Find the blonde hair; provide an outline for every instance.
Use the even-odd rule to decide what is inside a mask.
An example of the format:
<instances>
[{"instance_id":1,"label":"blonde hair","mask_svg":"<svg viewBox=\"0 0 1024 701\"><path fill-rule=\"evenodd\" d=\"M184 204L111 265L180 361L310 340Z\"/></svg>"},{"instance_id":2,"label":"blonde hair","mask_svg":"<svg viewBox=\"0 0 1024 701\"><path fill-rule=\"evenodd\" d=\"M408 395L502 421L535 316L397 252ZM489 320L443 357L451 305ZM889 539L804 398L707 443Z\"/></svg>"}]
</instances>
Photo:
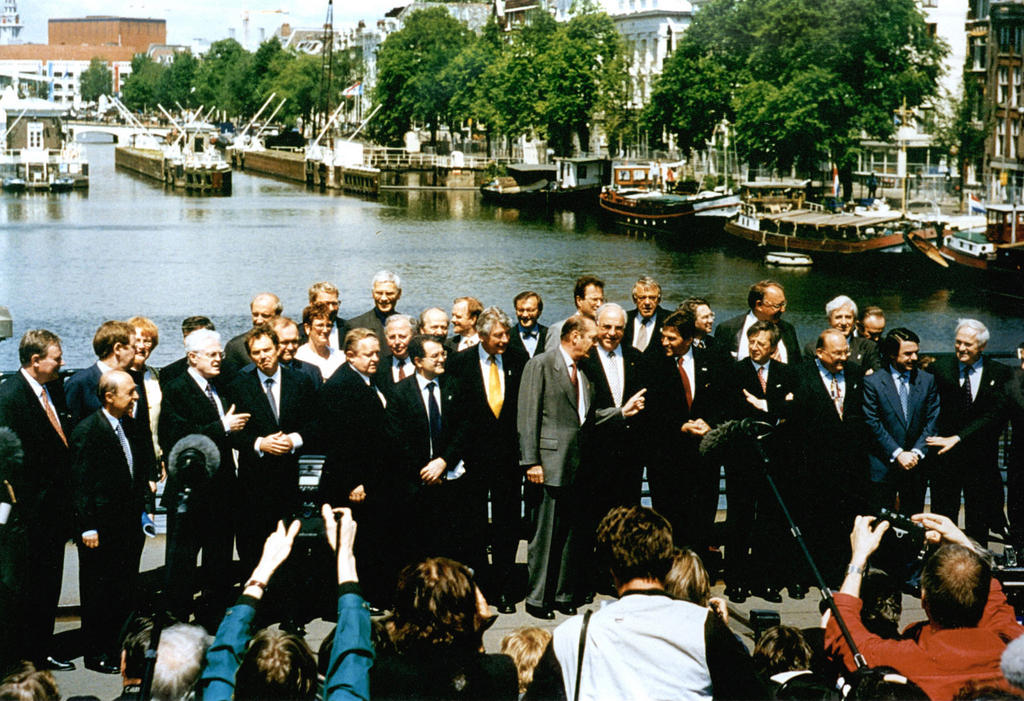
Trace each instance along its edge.
<instances>
[{"instance_id":1,"label":"blonde hair","mask_svg":"<svg viewBox=\"0 0 1024 701\"><path fill-rule=\"evenodd\" d=\"M672 598L688 601L701 606L706 606L710 595L710 583L708 574L699 556L693 551L687 548L676 549L670 570L664 581L666 591Z\"/></svg>"},{"instance_id":2,"label":"blonde hair","mask_svg":"<svg viewBox=\"0 0 1024 701\"><path fill-rule=\"evenodd\" d=\"M537 627L523 627L508 634L502 639L500 651L512 658L517 668L519 684L519 694L526 692L533 680L534 671L553 635L548 631Z\"/></svg>"}]
</instances>

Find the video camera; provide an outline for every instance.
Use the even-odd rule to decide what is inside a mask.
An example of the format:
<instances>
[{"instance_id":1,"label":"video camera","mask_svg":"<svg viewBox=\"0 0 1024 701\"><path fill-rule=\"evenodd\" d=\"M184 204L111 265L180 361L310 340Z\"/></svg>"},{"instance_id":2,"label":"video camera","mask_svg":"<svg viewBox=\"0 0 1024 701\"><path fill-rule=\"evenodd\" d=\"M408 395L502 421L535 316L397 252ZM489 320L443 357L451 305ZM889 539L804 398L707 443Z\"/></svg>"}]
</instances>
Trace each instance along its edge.
<instances>
[{"instance_id":1,"label":"video camera","mask_svg":"<svg viewBox=\"0 0 1024 701\"><path fill-rule=\"evenodd\" d=\"M891 533L899 543L900 550L909 555L916 551L915 559L922 562L927 554L928 546L925 539L926 530L924 526L913 521L910 517L893 511L885 507L881 507L876 515L876 523L886 521L890 524L887 533Z\"/></svg>"},{"instance_id":2,"label":"video camera","mask_svg":"<svg viewBox=\"0 0 1024 701\"><path fill-rule=\"evenodd\" d=\"M298 484L300 499L299 506L294 518L299 520L301 524L300 532L297 537L301 539L317 538L321 540L324 536L323 520L320 511L320 482L322 474L324 460L323 456L309 455L299 457L298 464L299 475Z\"/></svg>"},{"instance_id":3,"label":"video camera","mask_svg":"<svg viewBox=\"0 0 1024 701\"><path fill-rule=\"evenodd\" d=\"M1013 608L1018 621L1024 620L1024 566L1019 565L1019 557L1013 545L1005 544L1002 553L993 555L992 576L1000 582L1008 602Z\"/></svg>"}]
</instances>

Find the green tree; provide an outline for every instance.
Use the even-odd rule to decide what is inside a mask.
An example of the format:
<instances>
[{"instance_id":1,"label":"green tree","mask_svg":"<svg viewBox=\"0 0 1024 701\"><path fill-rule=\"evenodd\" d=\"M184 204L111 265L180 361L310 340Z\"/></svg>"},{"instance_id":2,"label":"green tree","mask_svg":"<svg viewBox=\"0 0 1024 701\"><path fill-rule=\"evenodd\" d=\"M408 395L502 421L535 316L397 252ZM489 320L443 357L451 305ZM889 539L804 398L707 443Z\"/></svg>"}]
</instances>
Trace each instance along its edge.
<instances>
[{"instance_id":1,"label":"green tree","mask_svg":"<svg viewBox=\"0 0 1024 701\"><path fill-rule=\"evenodd\" d=\"M408 17L403 28L389 35L380 47L377 60L378 78L373 93L373 102L382 108L370 125L371 133L384 143L399 143L414 120L429 124L434 141L439 121L449 116L453 84L437 80L444 70L471 40L471 33L466 26L453 18L444 7L431 7L413 12Z\"/></svg>"},{"instance_id":2,"label":"green tree","mask_svg":"<svg viewBox=\"0 0 1024 701\"><path fill-rule=\"evenodd\" d=\"M91 58L89 66L80 74L80 93L84 102L94 102L102 95L110 94L112 86L112 73L105 60L98 57Z\"/></svg>"},{"instance_id":3,"label":"green tree","mask_svg":"<svg viewBox=\"0 0 1024 701\"><path fill-rule=\"evenodd\" d=\"M320 57L301 53L282 52L273 59L268 74L273 77L268 79L264 89L267 95L274 91L280 99L285 97L286 101L276 118L292 126L300 116L307 124L318 102L321 62Z\"/></svg>"},{"instance_id":4,"label":"green tree","mask_svg":"<svg viewBox=\"0 0 1024 701\"><path fill-rule=\"evenodd\" d=\"M698 145L724 116L735 124L735 142L742 157L784 168L794 164L809 171L828 159L838 164L842 179L848 183L861 133L884 140L894 132L892 111L905 99L914 108L936 93L940 62L947 49L930 32L915 0L834 0L826 4L815 0L711 0L697 15L665 66L644 116L646 126L656 133L663 129L676 135L682 148Z\"/></svg>"},{"instance_id":5,"label":"green tree","mask_svg":"<svg viewBox=\"0 0 1024 701\"><path fill-rule=\"evenodd\" d=\"M122 101L128 109L143 111L154 109L157 103L158 87L162 72L166 69L145 54L136 54L133 58L131 64L132 68L130 74L125 80L123 87L123 94Z\"/></svg>"},{"instance_id":6,"label":"green tree","mask_svg":"<svg viewBox=\"0 0 1024 701\"><path fill-rule=\"evenodd\" d=\"M157 88L158 101L168 109L173 109L175 105L179 104L187 108L198 106L194 98L195 77L199 67L199 61L189 51L176 53L171 64L161 73Z\"/></svg>"},{"instance_id":7,"label":"green tree","mask_svg":"<svg viewBox=\"0 0 1024 701\"><path fill-rule=\"evenodd\" d=\"M195 77L195 102L207 110L211 107L226 110L230 116L246 117L251 115L247 110L252 86L248 84L249 75L248 68L252 56L235 39L225 39L213 43L207 53L203 56Z\"/></svg>"},{"instance_id":8,"label":"green tree","mask_svg":"<svg viewBox=\"0 0 1024 701\"><path fill-rule=\"evenodd\" d=\"M956 165L958 173L962 207L968 167L973 166L979 169L983 165L986 135L994 125L991 111L985 107L978 84L972 80L964 80L960 96L947 96L937 113L932 133L934 138L933 145L946 154L951 168Z\"/></svg>"}]
</instances>

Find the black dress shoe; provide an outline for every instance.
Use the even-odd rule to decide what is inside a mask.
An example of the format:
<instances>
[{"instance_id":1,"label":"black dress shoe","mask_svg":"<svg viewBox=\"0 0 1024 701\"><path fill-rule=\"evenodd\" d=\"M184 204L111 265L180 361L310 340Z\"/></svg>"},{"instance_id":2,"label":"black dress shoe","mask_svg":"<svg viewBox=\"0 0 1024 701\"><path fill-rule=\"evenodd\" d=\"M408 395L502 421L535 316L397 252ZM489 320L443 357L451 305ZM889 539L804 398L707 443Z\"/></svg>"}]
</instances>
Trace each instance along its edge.
<instances>
[{"instance_id":1,"label":"black dress shoe","mask_svg":"<svg viewBox=\"0 0 1024 701\"><path fill-rule=\"evenodd\" d=\"M544 620L553 620L555 616L552 610L549 608L541 606L535 606L528 603L525 606L526 612L533 617Z\"/></svg>"},{"instance_id":2,"label":"black dress shoe","mask_svg":"<svg viewBox=\"0 0 1024 701\"><path fill-rule=\"evenodd\" d=\"M56 671L73 671L77 668L73 662L69 661L60 660L49 655L39 667L41 669Z\"/></svg>"},{"instance_id":3,"label":"black dress shoe","mask_svg":"<svg viewBox=\"0 0 1024 701\"><path fill-rule=\"evenodd\" d=\"M514 601L508 595L501 595L498 599L496 606L497 609L500 614L514 614L516 611L516 607Z\"/></svg>"},{"instance_id":4,"label":"black dress shoe","mask_svg":"<svg viewBox=\"0 0 1024 701\"><path fill-rule=\"evenodd\" d=\"M744 587L731 585L726 587L724 594L734 603L740 604L745 602L749 593Z\"/></svg>"},{"instance_id":5,"label":"black dress shoe","mask_svg":"<svg viewBox=\"0 0 1024 701\"><path fill-rule=\"evenodd\" d=\"M583 605L588 605L593 603L595 598L595 592L591 591L584 595L582 598Z\"/></svg>"},{"instance_id":6,"label":"black dress shoe","mask_svg":"<svg viewBox=\"0 0 1024 701\"><path fill-rule=\"evenodd\" d=\"M556 602L555 609L561 613L567 616L573 616L577 615L578 611L576 607L570 603Z\"/></svg>"},{"instance_id":7,"label":"black dress shoe","mask_svg":"<svg viewBox=\"0 0 1024 701\"><path fill-rule=\"evenodd\" d=\"M119 665L114 665L106 656L99 656L97 657L85 657L85 665L86 669L100 673L113 675L120 674L120 669Z\"/></svg>"},{"instance_id":8,"label":"black dress shoe","mask_svg":"<svg viewBox=\"0 0 1024 701\"><path fill-rule=\"evenodd\" d=\"M790 598L796 600L803 600L806 595L806 588L800 584L793 584L788 586L788 593Z\"/></svg>"},{"instance_id":9,"label":"black dress shoe","mask_svg":"<svg viewBox=\"0 0 1024 701\"><path fill-rule=\"evenodd\" d=\"M773 587L770 586L766 586L759 592L758 596L764 600L773 603L782 603L782 597L779 591Z\"/></svg>"}]
</instances>

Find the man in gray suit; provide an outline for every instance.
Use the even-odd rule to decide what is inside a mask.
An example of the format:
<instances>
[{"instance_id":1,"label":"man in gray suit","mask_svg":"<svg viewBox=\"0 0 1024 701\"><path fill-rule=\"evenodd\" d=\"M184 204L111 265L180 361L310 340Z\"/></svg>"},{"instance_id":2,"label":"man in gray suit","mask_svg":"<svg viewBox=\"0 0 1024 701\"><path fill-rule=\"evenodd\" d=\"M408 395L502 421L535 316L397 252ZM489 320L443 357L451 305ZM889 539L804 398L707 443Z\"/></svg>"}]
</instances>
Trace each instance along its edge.
<instances>
[{"instance_id":1,"label":"man in gray suit","mask_svg":"<svg viewBox=\"0 0 1024 701\"><path fill-rule=\"evenodd\" d=\"M520 388L517 419L521 453L520 464L526 471L527 480L543 488L535 532L528 545L529 592L526 601L527 613L548 621L554 617L552 606L567 615L573 615L579 570L573 531L577 521L577 482L586 478L580 465L581 441L591 425L633 416L644 408L644 390L639 391L619 408L614 406L595 412L593 408L593 385L577 364L589 354L596 340L597 326L591 318L576 314L562 324L559 346L537 355L526 364Z\"/></svg>"}]
</instances>

